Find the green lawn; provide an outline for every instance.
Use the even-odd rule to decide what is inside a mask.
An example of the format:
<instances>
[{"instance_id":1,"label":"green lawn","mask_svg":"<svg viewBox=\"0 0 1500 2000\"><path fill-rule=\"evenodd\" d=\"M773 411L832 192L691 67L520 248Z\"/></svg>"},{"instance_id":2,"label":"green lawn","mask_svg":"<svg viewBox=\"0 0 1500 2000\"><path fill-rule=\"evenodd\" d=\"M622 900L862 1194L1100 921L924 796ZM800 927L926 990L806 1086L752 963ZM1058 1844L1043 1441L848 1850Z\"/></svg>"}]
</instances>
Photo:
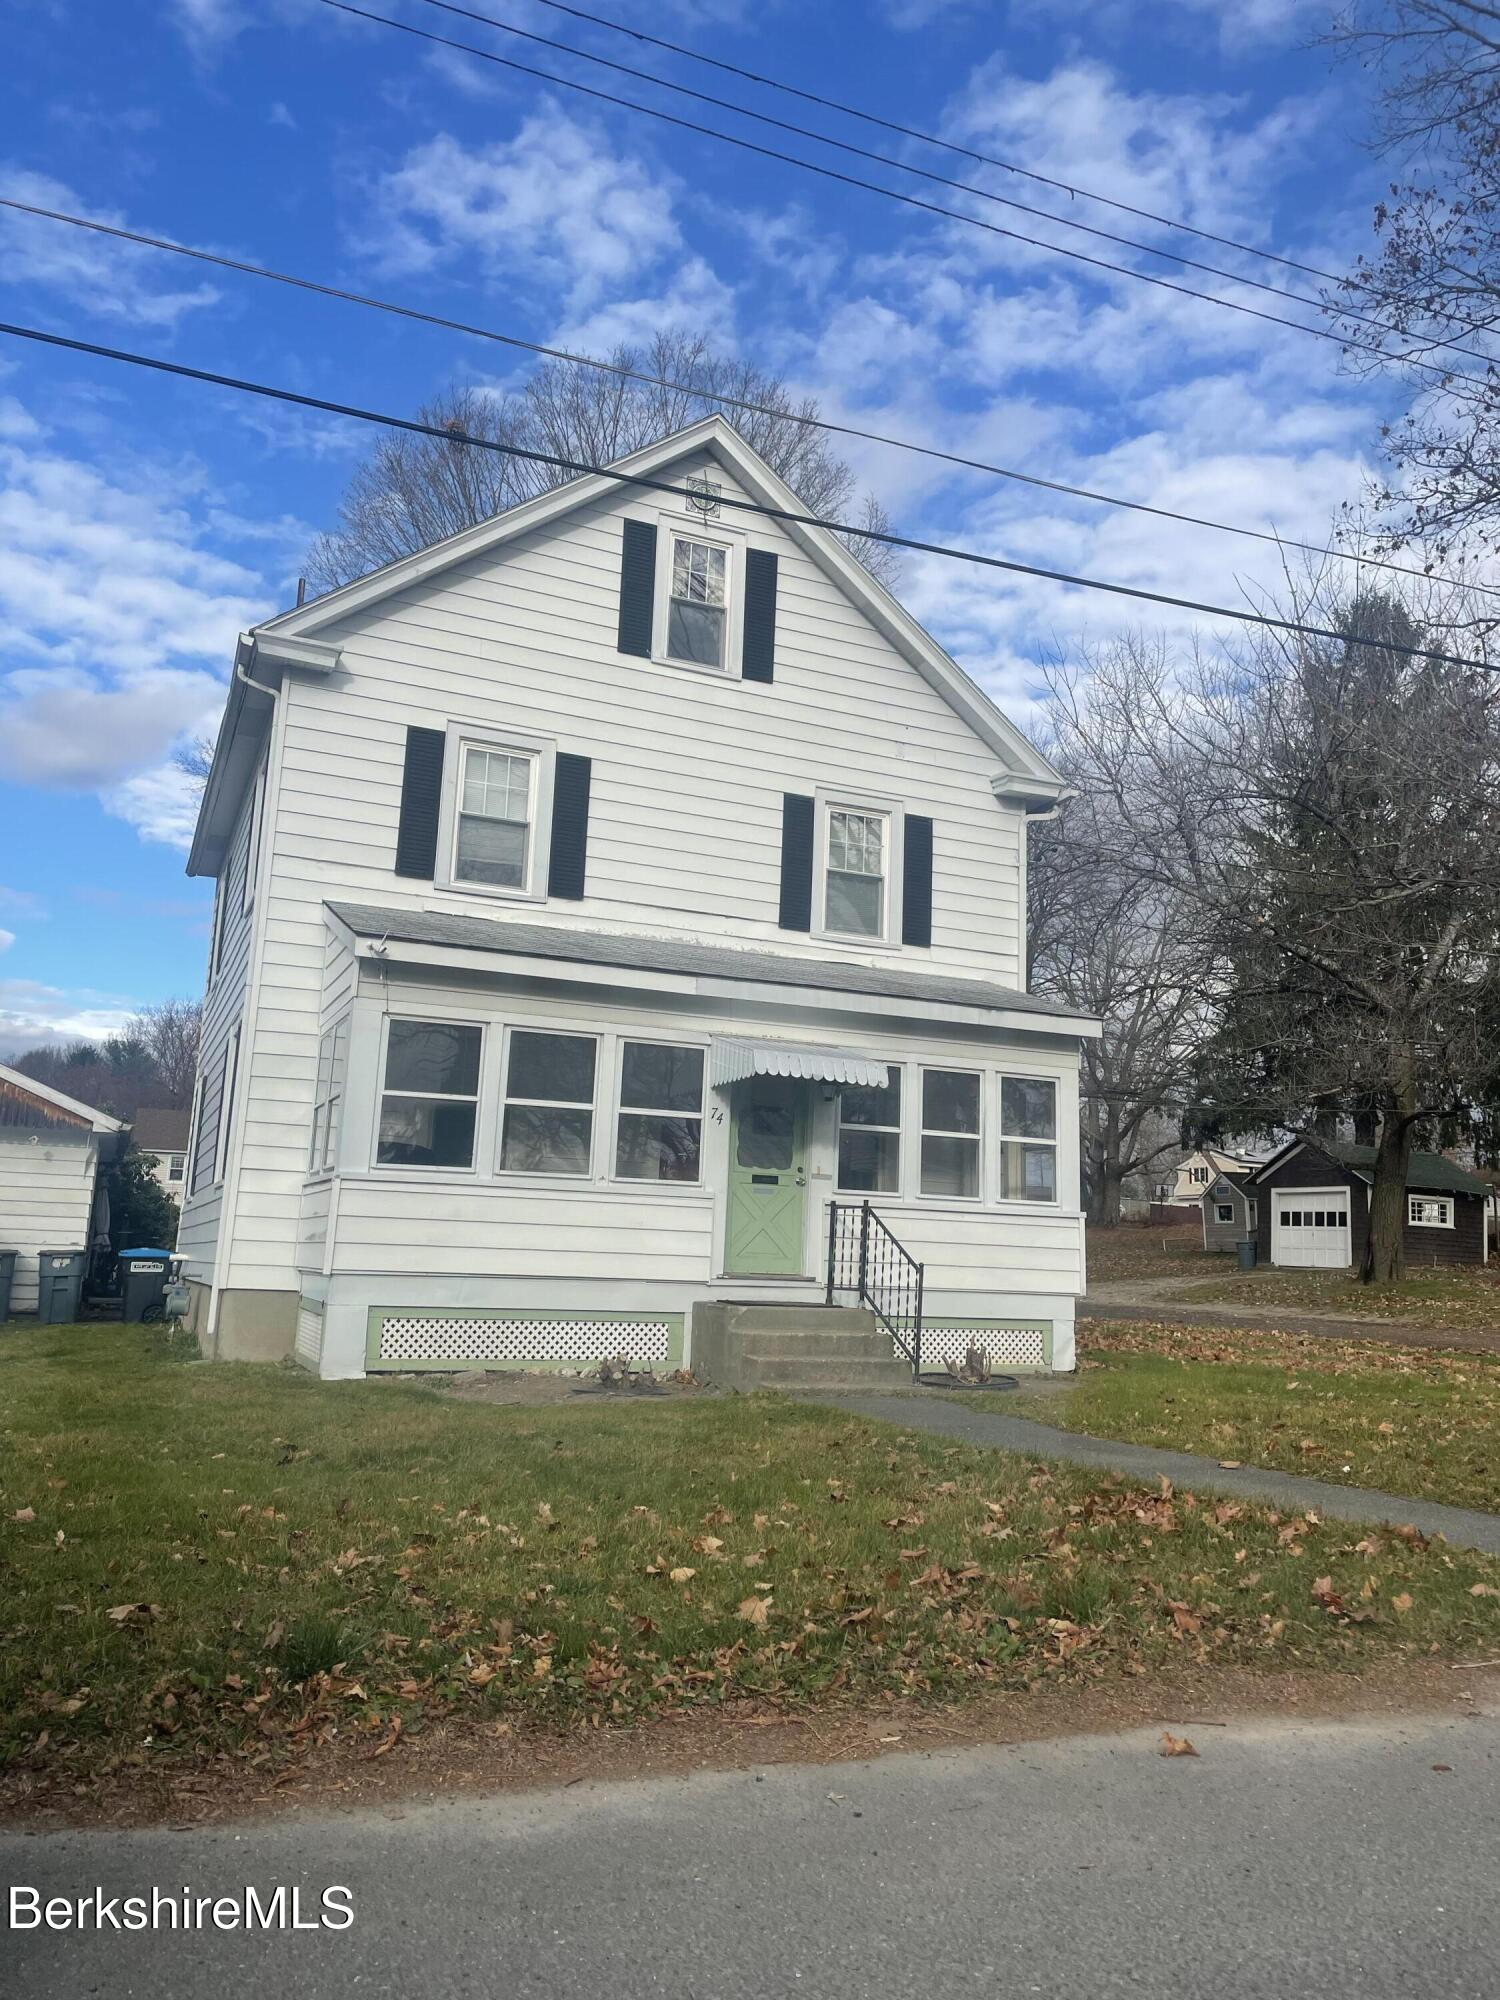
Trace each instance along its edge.
<instances>
[{"instance_id":1,"label":"green lawn","mask_svg":"<svg viewBox=\"0 0 1500 2000\"><path fill-rule=\"evenodd\" d=\"M1221 1259L1204 1251L1201 1221L1166 1226L1129 1223L1108 1230L1090 1225L1086 1232L1087 1273L1090 1286L1114 1280L1143 1279L1160 1276L1189 1277L1201 1272L1211 1274L1221 1269Z\"/></svg>"},{"instance_id":2,"label":"green lawn","mask_svg":"<svg viewBox=\"0 0 1500 2000\"><path fill-rule=\"evenodd\" d=\"M1079 1328L1083 1369L1075 1388L1047 1406L1048 1421L1083 1432L1305 1473L1340 1483L1500 1512L1500 1359L1475 1354L1378 1348L1374 1344L1235 1329L1089 1321Z\"/></svg>"},{"instance_id":3,"label":"green lawn","mask_svg":"<svg viewBox=\"0 0 1500 2000\"><path fill-rule=\"evenodd\" d=\"M521 1408L462 1404L407 1385L319 1383L289 1368L213 1365L183 1360L152 1330L103 1327L11 1330L0 1344L0 1742L11 1800L67 1799L127 1779L260 1765L272 1771L351 1737L374 1753L441 1716L484 1726L576 1725L746 1698L799 1706L894 1696L949 1701L972 1689L1150 1671L1179 1661L1359 1667L1373 1658L1500 1647L1500 1562L1424 1544L936 1443L826 1409L763 1397Z\"/></svg>"},{"instance_id":4,"label":"green lawn","mask_svg":"<svg viewBox=\"0 0 1500 2000\"><path fill-rule=\"evenodd\" d=\"M1322 1311L1409 1319L1420 1325L1500 1332L1500 1270L1477 1266L1467 1270L1412 1272L1399 1285L1365 1285L1344 1271L1305 1271L1264 1268L1240 1275L1223 1269L1214 1277L1174 1296L1183 1303L1221 1303L1311 1312Z\"/></svg>"}]
</instances>

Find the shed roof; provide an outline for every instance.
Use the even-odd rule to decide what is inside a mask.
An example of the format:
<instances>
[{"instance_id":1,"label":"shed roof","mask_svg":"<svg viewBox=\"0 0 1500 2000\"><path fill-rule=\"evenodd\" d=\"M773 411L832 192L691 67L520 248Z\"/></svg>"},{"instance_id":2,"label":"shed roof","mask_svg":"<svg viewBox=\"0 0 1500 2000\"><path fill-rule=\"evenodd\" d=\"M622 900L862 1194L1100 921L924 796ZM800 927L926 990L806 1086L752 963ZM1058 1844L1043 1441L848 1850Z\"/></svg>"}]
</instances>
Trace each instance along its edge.
<instances>
[{"instance_id":1,"label":"shed roof","mask_svg":"<svg viewBox=\"0 0 1500 2000\"><path fill-rule=\"evenodd\" d=\"M1415 1151L1410 1156L1406 1180L1407 1188L1421 1191L1433 1190L1482 1195L1489 1192L1488 1183L1441 1154ZM1319 1154L1366 1180L1372 1180L1376 1156L1376 1147L1337 1141L1306 1138L1294 1140L1263 1164L1257 1173L1257 1179L1299 1146Z\"/></svg>"}]
</instances>

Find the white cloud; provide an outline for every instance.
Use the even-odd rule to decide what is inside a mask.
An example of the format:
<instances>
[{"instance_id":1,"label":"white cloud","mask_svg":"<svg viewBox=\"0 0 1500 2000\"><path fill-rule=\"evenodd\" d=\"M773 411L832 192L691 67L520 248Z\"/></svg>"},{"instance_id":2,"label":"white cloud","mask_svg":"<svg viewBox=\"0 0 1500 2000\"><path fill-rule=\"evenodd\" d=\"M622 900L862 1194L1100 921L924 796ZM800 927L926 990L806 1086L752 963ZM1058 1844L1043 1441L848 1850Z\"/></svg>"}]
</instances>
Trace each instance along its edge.
<instances>
[{"instance_id":1,"label":"white cloud","mask_svg":"<svg viewBox=\"0 0 1500 2000\"><path fill-rule=\"evenodd\" d=\"M101 1040L120 1031L137 1009L137 1003L126 997L90 989L65 990L28 979L0 979L0 1059L37 1046L65 1046L79 1039Z\"/></svg>"},{"instance_id":2,"label":"white cloud","mask_svg":"<svg viewBox=\"0 0 1500 2000\"><path fill-rule=\"evenodd\" d=\"M60 223L0 208L0 252L9 285L41 288L91 313L153 328L174 329L185 314L216 304L222 294L206 281L176 289L169 283L166 256ZM41 207L78 214L114 225L126 220L118 211L93 208L65 184L48 176L12 165L0 164L0 194Z\"/></svg>"},{"instance_id":3,"label":"white cloud","mask_svg":"<svg viewBox=\"0 0 1500 2000\"><path fill-rule=\"evenodd\" d=\"M0 928L0 954L6 951L16 942L16 934L8 929Z\"/></svg>"},{"instance_id":4,"label":"white cloud","mask_svg":"<svg viewBox=\"0 0 1500 2000\"><path fill-rule=\"evenodd\" d=\"M247 25L247 16L239 0L169 0L169 12L194 54L201 58L213 56Z\"/></svg>"},{"instance_id":5,"label":"white cloud","mask_svg":"<svg viewBox=\"0 0 1500 2000\"><path fill-rule=\"evenodd\" d=\"M104 796L107 809L133 826L142 838L183 849L191 844L202 786L168 762L135 774Z\"/></svg>"},{"instance_id":6,"label":"white cloud","mask_svg":"<svg viewBox=\"0 0 1500 2000\"><path fill-rule=\"evenodd\" d=\"M556 331L556 341L572 350L608 355L618 344L644 346L656 332L678 329L691 333L705 333L711 341L726 347L732 344L735 313L735 293L699 257L689 257L674 271L666 288L657 295L612 300L577 318L564 319Z\"/></svg>"},{"instance_id":7,"label":"white cloud","mask_svg":"<svg viewBox=\"0 0 1500 2000\"><path fill-rule=\"evenodd\" d=\"M401 165L381 178L375 193L376 216L361 247L386 269L404 273L424 273L460 260L486 284L523 276L565 297L576 311L589 308L609 289L636 280L681 247L670 182L656 179L637 159L615 151L600 129L554 109L524 119L513 138L471 148L444 133L409 152Z\"/></svg>"}]
</instances>

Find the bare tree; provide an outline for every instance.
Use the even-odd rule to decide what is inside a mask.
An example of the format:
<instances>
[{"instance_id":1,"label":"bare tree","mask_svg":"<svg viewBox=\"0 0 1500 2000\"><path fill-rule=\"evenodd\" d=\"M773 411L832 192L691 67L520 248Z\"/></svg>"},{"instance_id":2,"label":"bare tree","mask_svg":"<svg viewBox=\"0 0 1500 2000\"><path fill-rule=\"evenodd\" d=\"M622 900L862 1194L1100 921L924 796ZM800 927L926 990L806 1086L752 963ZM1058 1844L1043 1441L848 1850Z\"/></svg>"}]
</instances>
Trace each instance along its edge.
<instances>
[{"instance_id":1,"label":"bare tree","mask_svg":"<svg viewBox=\"0 0 1500 2000\"><path fill-rule=\"evenodd\" d=\"M1367 1277L1401 1276L1407 1164L1418 1132L1473 1135L1477 1108L1495 1102L1500 986L1500 879L1492 860L1500 830L1500 689L1488 673L1398 651L1423 642L1414 611L1383 598L1331 604L1317 579L1294 608L1309 622L1385 640L1377 647L1284 634L1185 661L1137 640L1099 657L1088 677L1053 676L1076 770L1088 794L1111 804L1094 846L1097 862L1189 911L1209 945L1200 978L1219 1033L1229 1038L1244 1085L1244 1121L1306 1122L1321 1105L1362 1106L1379 1121ZM1462 615L1450 602L1433 601L1437 621L1449 627Z\"/></svg>"},{"instance_id":2,"label":"bare tree","mask_svg":"<svg viewBox=\"0 0 1500 2000\"><path fill-rule=\"evenodd\" d=\"M191 1102L196 1071L202 1008L196 1000L171 999L140 1010L117 1033L99 1042L82 1040L61 1047L36 1047L13 1058L14 1068L114 1116L131 1120L142 1107L186 1109Z\"/></svg>"},{"instance_id":3,"label":"bare tree","mask_svg":"<svg viewBox=\"0 0 1500 2000\"><path fill-rule=\"evenodd\" d=\"M812 513L878 533L890 526L873 495L857 496L853 471L831 448L812 398L797 400L778 378L714 351L703 336L663 331L643 350L620 346L610 358L615 366L681 386L665 387L574 363L546 362L516 394L495 395L470 387L453 388L418 411L422 422L455 433L454 442L406 432L384 437L354 474L339 508L339 527L316 542L308 560L308 576L321 590L331 589L485 520L572 477L554 468L458 442L461 434L601 467L720 409ZM899 551L857 533L845 537L848 546L882 582L893 584L899 573ZM760 411L725 407L722 396L755 403Z\"/></svg>"},{"instance_id":4,"label":"bare tree","mask_svg":"<svg viewBox=\"0 0 1500 2000\"><path fill-rule=\"evenodd\" d=\"M184 1109L190 1105L197 1071L203 1006L197 999L171 998L142 1009L127 1025L125 1035L143 1045L168 1103L175 1108Z\"/></svg>"}]
</instances>

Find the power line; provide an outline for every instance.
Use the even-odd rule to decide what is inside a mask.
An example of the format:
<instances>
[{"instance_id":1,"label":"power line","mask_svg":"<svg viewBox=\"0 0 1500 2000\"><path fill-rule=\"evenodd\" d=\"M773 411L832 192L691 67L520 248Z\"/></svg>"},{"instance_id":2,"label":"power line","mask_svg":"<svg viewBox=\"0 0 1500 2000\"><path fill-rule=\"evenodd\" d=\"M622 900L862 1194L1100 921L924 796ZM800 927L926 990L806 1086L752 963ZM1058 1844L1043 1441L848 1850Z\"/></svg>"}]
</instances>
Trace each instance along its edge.
<instances>
[{"instance_id":1,"label":"power line","mask_svg":"<svg viewBox=\"0 0 1500 2000\"><path fill-rule=\"evenodd\" d=\"M1200 516L1089 489L818 416L791 412L767 403L671 379L572 350L552 346L398 302L356 292L268 266L0 194L0 208L222 268L576 366L581 366L742 412L791 421L821 431L919 455L965 470L983 473L1061 495L1257 541L1303 554L1353 563L1425 581L1446 581L1489 593L1500 592L1500 586L1446 576L1438 572Z\"/></svg>"},{"instance_id":2,"label":"power line","mask_svg":"<svg viewBox=\"0 0 1500 2000\"><path fill-rule=\"evenodd\" d=\"M1409 352L1393 354L1371 343L1348 339L1334 330L1291 319L1244 302L1226 298L1066 246L1050 242L841 171L595 87L352 4L352 0L322 0L320 4L439 46L449 48L627 111L631 111L714 140L969 227L1147 285L1334 343L1347 352L1358 352L1440 376L1447 387L1459 383L1485 391L1492 386L1482 378L1424 360Z\"/></svg>"},{"instance_id":3,"label":"power line","mask_svg":"<svg viewBox=\"0 0 1500 2000\"><path fill-rule=\"evenodd\" d=\"M860 108L696 50L560 0L540 0L554 11L610 30L636 42L656 47L719 71L975 162L996 168L1067 195L1071 199L1082 198L1102 206L1292 270L1327 283L1364 290L1373 289L1359 281L1289 257L1120 200L920 130ZM1441 315L1453 325L1468 324L1453 314Z\"/></svg>"},{"instance_id":4,"label":"power line","mask_svg":"<svg viewBox=\"0 0 1500 2000\"><path fill-rule=\"evenodd\" d=\"M1500 672L1499 665L1353 633L1074 574L854 524L831 521L815 515L723 494L719 503L737 511L837 535L1050 582L1222 618L1247 625L1345 644L1367 646L1411 658L1468 669ZM599 478L689 501L696 497L691 490L645 474L631 473L478 436L414 418L405 418L292 390L15 323L0 322L0 335L107 360L390 429L426 436L449 445L481 449L581 477Z\"/></svg>"},{"instance_id":5,"label":"power line","mask_svg":"<svg viewBox=\"0 0 1500 2000\"><path fill-rule=\"evenodd\" d=\"M552 50L838 150L1090 237L1321 311L1326 305L1322 299L1159 246L1044 209L768 114L521 27L449 0L424 0L431 7ZM1400 330L1374 315L1344 304L1338 309L1345 318L1400 339ZM1454 340L1436 338L1427 343L1488 365L1493 356Z\"/></svg>"}]
</instances>

